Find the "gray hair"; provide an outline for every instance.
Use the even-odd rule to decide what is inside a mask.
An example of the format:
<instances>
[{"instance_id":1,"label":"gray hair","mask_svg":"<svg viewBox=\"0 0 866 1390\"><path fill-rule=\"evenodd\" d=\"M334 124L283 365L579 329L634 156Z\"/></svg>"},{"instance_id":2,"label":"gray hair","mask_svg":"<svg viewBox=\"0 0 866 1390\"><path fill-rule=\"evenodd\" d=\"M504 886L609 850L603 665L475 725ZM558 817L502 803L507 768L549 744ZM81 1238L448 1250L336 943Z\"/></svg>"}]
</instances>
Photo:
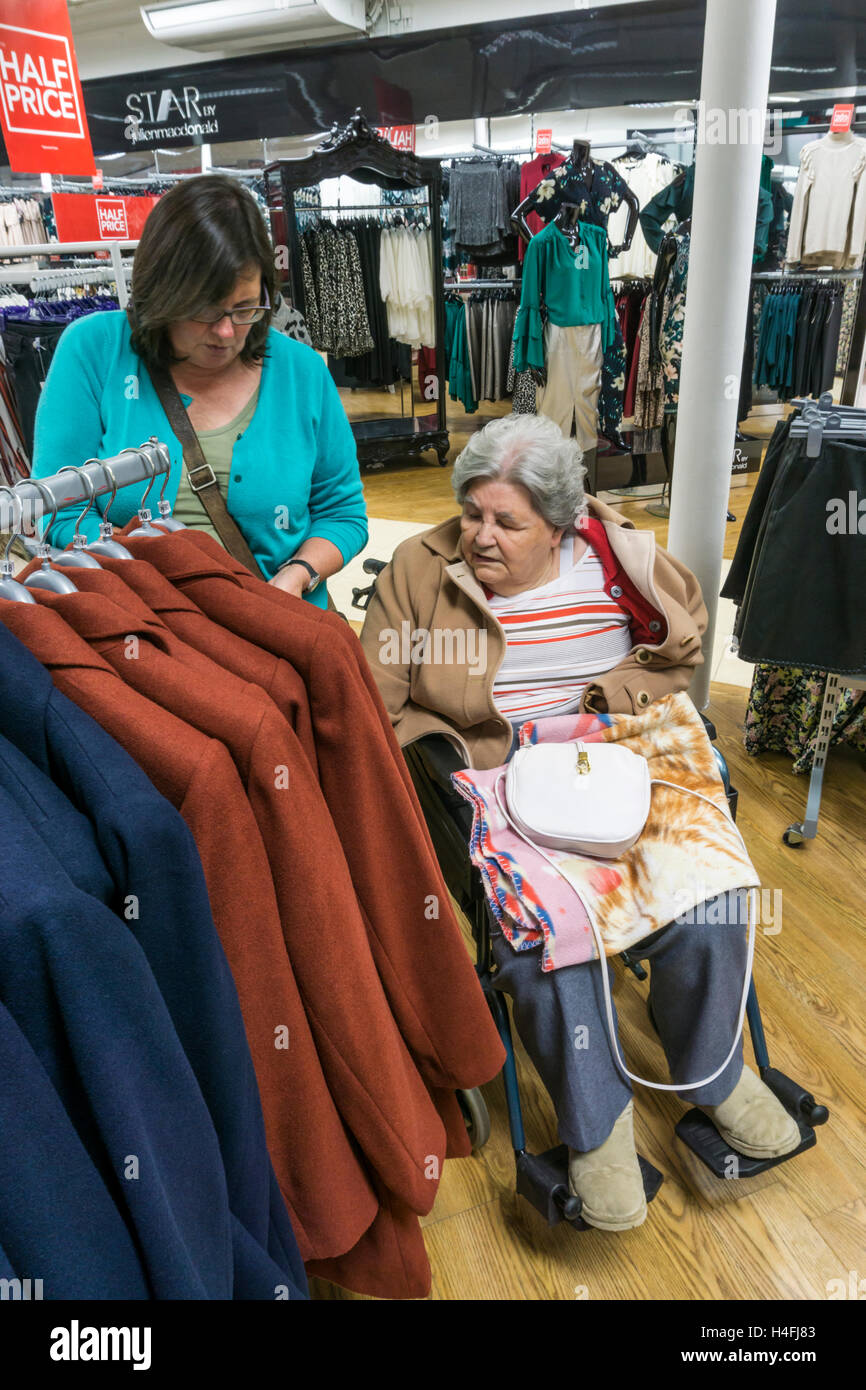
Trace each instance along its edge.
<instances>
[{"instance_id":1,"label":"gray hair","mask_svg":"<svg viewBox=\"0 0 866 1390\"><path fill-rule=\"evenodd\" d=\"M529 414L512 414L492 421L472 436L453 466L452 485L461 507L472 482L479 479L499 479L524 486L529 492L533 507L553 527L569 527L588 512L583 485L586 474L582 452L575 439L566 439L557 424L547 417Z\"/></svg>"}]
</instances>

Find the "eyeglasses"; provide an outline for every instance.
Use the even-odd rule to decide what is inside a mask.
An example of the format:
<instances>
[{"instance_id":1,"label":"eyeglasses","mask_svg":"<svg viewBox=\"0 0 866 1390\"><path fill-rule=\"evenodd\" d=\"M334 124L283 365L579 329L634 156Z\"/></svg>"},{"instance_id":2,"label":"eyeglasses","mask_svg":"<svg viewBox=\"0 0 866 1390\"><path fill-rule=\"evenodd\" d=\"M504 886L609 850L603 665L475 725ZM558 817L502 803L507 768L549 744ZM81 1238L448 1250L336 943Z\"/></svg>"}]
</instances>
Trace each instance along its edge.
<instances>
[{"instance_id":1,"label":"eyeglasses","mask_svg":"<svg viewBox=\"0 0 866 1390\"><path fill-rule=\"evenodd\" d=\"M225 316L229 317L235 326L248 326L261 320L271 307L267 291L265 291L266 304L262 306L249 306L221 312L216 306L202 309L199 313L190 316L191 321L203 324L214 325L220 323Z\"/></svg>"}]
</instances>

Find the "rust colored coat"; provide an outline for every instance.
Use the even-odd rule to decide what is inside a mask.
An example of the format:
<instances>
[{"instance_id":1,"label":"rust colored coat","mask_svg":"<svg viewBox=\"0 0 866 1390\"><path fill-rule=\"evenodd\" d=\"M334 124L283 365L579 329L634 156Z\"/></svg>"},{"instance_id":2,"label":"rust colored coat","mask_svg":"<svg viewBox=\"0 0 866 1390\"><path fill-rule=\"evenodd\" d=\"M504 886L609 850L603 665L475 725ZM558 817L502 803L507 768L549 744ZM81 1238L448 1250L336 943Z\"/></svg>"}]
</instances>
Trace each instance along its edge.
<instances>
[{"instance_id":1,"label":"rust colored coat","mask_svg":"<svg viewBox=\"0 0 866 1390\"><path fill-rule=\"evenodd\" d=\"M455 1089L482 1085L499 1071L505 1055L465 946L399 749L381 705L360 673L364 659L356 638L342 618L319 611L242 571L211 538L200 532L180 532L145 542L149 561L207 614L233 632L287 660L303 677L310 703L322 788L372 933L371 944L396 1018L423 1075L436 1087Z\"/></svg>"}]
</instances>

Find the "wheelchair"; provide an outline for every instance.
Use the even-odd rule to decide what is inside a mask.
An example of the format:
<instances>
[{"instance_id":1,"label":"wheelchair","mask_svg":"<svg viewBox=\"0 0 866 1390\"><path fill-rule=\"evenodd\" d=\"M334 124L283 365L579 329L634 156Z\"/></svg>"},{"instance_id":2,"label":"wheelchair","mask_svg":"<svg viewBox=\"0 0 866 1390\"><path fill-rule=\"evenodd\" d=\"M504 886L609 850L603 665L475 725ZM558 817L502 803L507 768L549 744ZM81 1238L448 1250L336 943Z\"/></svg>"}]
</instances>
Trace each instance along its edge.
<instances>
[{"instance_id":1,"label":"wheelchair","mask_svg":"<svg viewBox=\"0 0 866 1390\"><path fill-rule=\"evenodd\" d=\"M580 1231L589 1227L581 1218L581 1198L571 1195L568 1184L568 1148L563 1143L536 1155L527 1150L509 1013L503 994L494 989L494 964L491 946L491 913L480 874L472 863L468 851L473 815L472 808L453 786L450 775L465 767L455 746L441 734L426 735L403 751L446 885L470 924L476 951L476 972L506 1052L503 1075L511 1138L516 1168L516 1189L552 1226L564 1220ZM801 1136L800 1146L779 1158L759 1159L733 1152L707 1115L693 1107L674 1126L679 1137L718 1178L731 1177L731 1158L736 1158L736 1177L747 1178L792 1159L816 1144L815 1126L826 1123L830 1112L797 1082L771 1066L753 979L747 999L747 1019L761 1078L797 1122ZM480 1089L457 1092L473 1150L480 1150L490 1136L489 1112ZM732 818L736 818L738 792L731 785L726 759L716 745L717 732L712 722L701 714L720 770ZM387 562L367 559L362 569L373 578L368 588L353 588L352 607L365 610L374 592L377 578ZM638 1155L647 1201L654 1200L664 1177L643 1155ZM619 957L641 982L649 977L643 965L624 950ZM650 1022L656 1027L648 1004Z\"/></svg>"}]
</instances>

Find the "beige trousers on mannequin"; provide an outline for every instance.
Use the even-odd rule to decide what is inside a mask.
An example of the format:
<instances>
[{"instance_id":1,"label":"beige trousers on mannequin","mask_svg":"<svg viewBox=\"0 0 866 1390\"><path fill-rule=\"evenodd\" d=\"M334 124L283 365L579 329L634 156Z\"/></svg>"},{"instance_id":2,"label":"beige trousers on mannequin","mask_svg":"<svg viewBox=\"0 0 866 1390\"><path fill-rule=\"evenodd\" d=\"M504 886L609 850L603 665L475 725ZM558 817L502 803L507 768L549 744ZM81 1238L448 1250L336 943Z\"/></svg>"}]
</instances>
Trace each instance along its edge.
<instances>
[{"instance_id":1,"label":"beige trousers on mannequin","mask_svg":"<svg viewBox=\"0 0 866 1390\"><path fill-rule=\"evenodd\" d=\"M598 401L601 385L603 353L601 324L580 325L563 327L548 322L545 329L545 347L547 380L544 389L538 395L537 412L556 421L566 438L571 436L572 422L576 419L576 440L584 453L596 447L598 434Z\"/></svg>"}]
</instances>

